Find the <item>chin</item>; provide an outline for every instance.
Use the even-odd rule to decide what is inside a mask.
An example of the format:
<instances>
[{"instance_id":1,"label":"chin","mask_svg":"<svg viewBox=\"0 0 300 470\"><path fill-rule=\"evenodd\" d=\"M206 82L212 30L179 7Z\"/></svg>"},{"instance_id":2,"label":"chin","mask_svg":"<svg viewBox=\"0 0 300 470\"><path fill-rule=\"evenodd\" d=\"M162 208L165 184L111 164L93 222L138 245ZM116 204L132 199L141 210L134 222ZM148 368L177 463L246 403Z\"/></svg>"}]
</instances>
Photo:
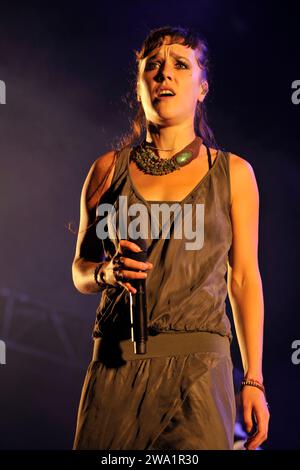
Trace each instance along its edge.
<instances>
[{"instance_id":1,"label":"chin","mask_svg":"<svg viewBox=\"0 0 300 470\"><path fill-rule=\"evenodd\" d=\"M155 110L155 113L152 113L152 120L150 117L150 120L155 121L159 121L164 120L162 121L170 120L178 122L179 121L183 118L182 114L179 115L179 114L175 112L170 109L158 109L160 110Z\"/></svg>"},{"instance_id":2,"label":"chin","mask_svg":"<svg viewBox=\"0 0 300 470\"><path fill-rule=\"evenodd\" d=\"M183 118L184 117L172 114L170 114L168 115L160 115L160 123L162 124L173 125L177 125L183 122Z\"/></svg>"}]
</instances>

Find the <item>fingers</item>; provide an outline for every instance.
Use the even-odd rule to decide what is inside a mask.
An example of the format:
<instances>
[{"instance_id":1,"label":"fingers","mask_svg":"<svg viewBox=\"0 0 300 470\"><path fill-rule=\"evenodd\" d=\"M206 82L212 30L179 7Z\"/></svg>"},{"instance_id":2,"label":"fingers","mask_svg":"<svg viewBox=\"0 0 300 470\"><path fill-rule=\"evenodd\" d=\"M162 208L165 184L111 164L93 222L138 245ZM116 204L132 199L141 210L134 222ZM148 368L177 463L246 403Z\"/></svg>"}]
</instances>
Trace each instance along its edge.
<instances>
[{"instance_id":1,"label":"fingers","mask_svg":"<svg viewBox=\"0 0 300 470\"><path fill-rule=\"evenodd\" d=\"M119 260L120 259L121 263L124 263L127 267L135 269L139 269L143 270L152 268L153 264L149 262L141 262L122 256L120 256ZM127 240L120 240L119 246L119 250L118 250L120 254L124 254L122 249L126 248L132 250L130 251L138 252L142 251L140 247L136 244Z\"/></svg>"},{"instance_id":2,"label":"fingers","mask_svg":"<svg viewBox=\"0 0 300 470\"><path fill-rule=\"evenodd\" d=\"M121 280L117 280L117 283L123 286L125 286L126 290L134 294L138 291L134 288L129 282L125 281L125 279L144 279L147 277L147 273L142 272L138 272L123 270L121 270L122 275L122 279Z\"/></svg>"},{"instance_id":3,"label":"fingers","mask_svg":"<svg viewBox=\"0 0 300 470\"><path fill-rule=\"evenodd\" d=\"M249 433L252 429L254 424L252 420L252 407L249 405L244 405L243 409L244 415L243 413L244 422L247 433Z\"/></svg>"},{"instance_id":4,"label":"fingers","mask_svg":"<svg viewBox=\"0 0 300 470\"><path fill-rule=\"evenodd\" d=\"M147 277L147 273L143 272L140 272L130 271L122 269L122 273L124 278L129 279L144 279Z\"/></svg>"},{"instance_id":5,"label":"fingers","mask_svg":"<svg viewBox=\"0 0 300 470\"><path fill-rule=\"evenodd\" d=\"M136 244L133 242L127 241L129 240L122 240L124 239L120 240L119 244L121 248L127 248L131 250L131 251L138 252L142 251L140 247ZM122 250L119 251L122 252Z\"/></svg>"},{"instance_id":6,"label":"fingers","mask_svg":"<svg viewBox=\"0 0 300 470\"><path fill-rule=\"evenodd\" d=\"M129 292L136 293L136 289L128 282L124 282L126 277L126 280L131 279L144 279L147 277L147 273L141 271L149 270L153 268L153 264L150 262L143 262L137 261L133 259L121 256L119 258L119 267L116 269L120 270L120 266L122 271L122 276L124 277L124 281L121 281L122 285L124 285ZM136 244L127 240L120 240L119 247L119 253L122 254L122 249L126 248L132 251L137 252L141 251L140 247Z\"/></svg>"},{"instance_id":7,"label":"fingers","mask_svg":"<svg viewBox=\"0 0 300 470\"><path fill-rule=\"evenodd\" d=\"M133 288L129 282L124 282L123 284L127 291L133 293L134 295L137 291L134 287Z\"/></svg>"},{"instance_id":8,"label":"fingers","mask_svg":"<svg viewBox=\"0 0 300 470\"><path fill-rule=\"evenodd\" d=\"M118 259L117 266L114 267L114 270L122 274L122 279L118 280L118 283L126 288L126 290L134 294L138 291L128 282L128 279L144 279L147 277L147 273L141 271L149 270L153 268L153 264L149 262L142 262L129 258L119 255L122 255L124 251L124 248L128 249L134 252L138 252L142 251L140 247L135 243L125 239L121 239L119 243L119 247L118 252L119 254Z\"/></svg>"},{"instance_id":9,"label":"fingers","mask_svg":"<svg viewBox=\"0 0 300 470\"><path fill-rule=\"evenodd\" d=\"M254 450L258 447L267 439L268 435L269 413L266 407L256 406L254 411L255 415L255 419L257 426L257 431L253 436L249 437L244 446L249 450Z\"/></svg>"},{"instance_id":10,"label":"fingers","mask_svg":"<svg viewBox=\"0 0 300 470\"><path fill-rule=\"evenodd\" d=\"M145 270L152 269L153 265L152 263L148 262L141 262L128 258L121 256L119 259L121 263L125 266L129 268L140 270Z\"/></svg>"}]
</instances>

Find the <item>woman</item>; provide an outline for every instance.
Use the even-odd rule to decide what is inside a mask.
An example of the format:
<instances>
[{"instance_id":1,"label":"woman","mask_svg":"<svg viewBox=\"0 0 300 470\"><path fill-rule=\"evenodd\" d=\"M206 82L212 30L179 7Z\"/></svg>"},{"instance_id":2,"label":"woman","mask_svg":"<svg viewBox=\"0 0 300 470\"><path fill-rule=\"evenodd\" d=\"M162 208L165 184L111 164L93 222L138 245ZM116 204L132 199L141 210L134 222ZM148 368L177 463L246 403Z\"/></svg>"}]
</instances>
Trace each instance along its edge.
<instances>
[{"instance_id":1,"label":"woman","mask_svg":"<svg viewBox=\"0 0 300 470\"><path fill-rule=\"evenodd\" d=\"M150 32L136 56L138 65L136 89L139 106L132 133L118 151L111 151L98 158L91 167L82 190L80 228L72 270L75 287L84 294L102 292L94 329L94 354L86 374L79 407L74 449L148 449L233 449L235 406L230 349L232 335L225 307L227 292L225 273L245 374L241 392L245 425L252 433L247 442L247 449L256 449L267 437L269 414L264 392L262 371L263 295L257 257L258 231L258 191L252 167L246 160L218 149L205 119L204 99L208 91L208 70L207 45L193 31L182 28L163 27ZM128 240L116 226L116 218L103 217L102 208L113 207L115 216L120 215L125 199L128 209L137 203L147 209L151 224L155 222L161 236L163 227L153 215L152 206L164 202L171 208L173 203L183 217L175 218L175 212L170 210L168 219L169 237L146 235L148 261L144 263L127 254L140 251L138 244ZM148 323L148 352L143 355L135 354L131 340L130 313L137 279L146 279ZM191 221L201 235L196 244L186 245L192 232ZM183 218L188 228L180 238L174 234ZM198 206L198 211L186 214L181 209ZM106 220L109 236L105 237L102 223ZM100 245L104 246L105 260Z\"/></svg>"}]
</instances>

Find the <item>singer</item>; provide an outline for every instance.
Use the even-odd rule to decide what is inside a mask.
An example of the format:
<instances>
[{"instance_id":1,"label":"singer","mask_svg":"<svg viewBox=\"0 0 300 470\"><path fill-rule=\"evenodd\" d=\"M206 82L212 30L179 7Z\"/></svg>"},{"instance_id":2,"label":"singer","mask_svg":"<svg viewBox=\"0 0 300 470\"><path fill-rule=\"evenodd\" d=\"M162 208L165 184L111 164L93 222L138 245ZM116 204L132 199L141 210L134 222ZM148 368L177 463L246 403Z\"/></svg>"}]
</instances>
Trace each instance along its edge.
<instances>
[{"instance_id":1,"label":"singer","mask_svg":"<svg viewBox=\"0 0 300 470\"><path fill-rule=\"evenodd\" d=\"M100 156L93 164L84 183L81 195L80 224L72 270L74 285L82 294L101 293L93 334L94 345L93 356L86 373L79 406L73 449L118 450L227 450L233 449L234 425L236 416L230 345L232 338L231 324L226 313L225 302L228 292L244 369L244 379L240 386L245 425L249 434L246 449L254 449L267 439L269 417L262 372L263 322L263 292L257 257L259 197L255 176L251 166L245 159L220 149L206 120L205 98L209 90L209 68L207 44L196 32L188 28L167 26L150 31L136 55L137 71L134 85L137 113L132 123L132 132L124 137L118 147ZM127 240L120 237L120 227L106 219L109 236L99 239L96 233L96 224L103 221L103 211L97 211L100 204L113 204L116 215L125 196L129 208L137 203L144 204L151 218L151 203L203 205L203 243L196 249L185 249L189 234L175 237L176 221L170 210L170 237L143 237L145 230L143 224L136 224L136 230ZM132 332L134 326L137 331L146 329L145 350L139 355L134 348ZM135 302L143 285L146 302ZM140 315L132 319L133 304Z\"/></svg>"}]
</instances>

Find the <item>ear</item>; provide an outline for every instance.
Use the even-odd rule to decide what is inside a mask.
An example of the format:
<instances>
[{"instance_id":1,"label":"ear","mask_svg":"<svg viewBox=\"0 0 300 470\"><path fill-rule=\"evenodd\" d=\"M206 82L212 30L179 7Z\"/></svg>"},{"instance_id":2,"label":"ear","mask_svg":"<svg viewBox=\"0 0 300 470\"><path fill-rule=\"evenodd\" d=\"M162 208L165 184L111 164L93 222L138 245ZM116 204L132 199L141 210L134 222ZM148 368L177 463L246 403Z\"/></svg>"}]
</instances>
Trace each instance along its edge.
<instances>
[{"instance_id":1,"label":"ear","mask_svg":"<svg viewBox=\"0 0 300 470\"><path fill-rule=\"evenodd\" d=\"M209 90L208 82L206 80L202 80L200 86L198 97L198 101L203 102L205 97Z\"/></svg>"}]
</instances>

